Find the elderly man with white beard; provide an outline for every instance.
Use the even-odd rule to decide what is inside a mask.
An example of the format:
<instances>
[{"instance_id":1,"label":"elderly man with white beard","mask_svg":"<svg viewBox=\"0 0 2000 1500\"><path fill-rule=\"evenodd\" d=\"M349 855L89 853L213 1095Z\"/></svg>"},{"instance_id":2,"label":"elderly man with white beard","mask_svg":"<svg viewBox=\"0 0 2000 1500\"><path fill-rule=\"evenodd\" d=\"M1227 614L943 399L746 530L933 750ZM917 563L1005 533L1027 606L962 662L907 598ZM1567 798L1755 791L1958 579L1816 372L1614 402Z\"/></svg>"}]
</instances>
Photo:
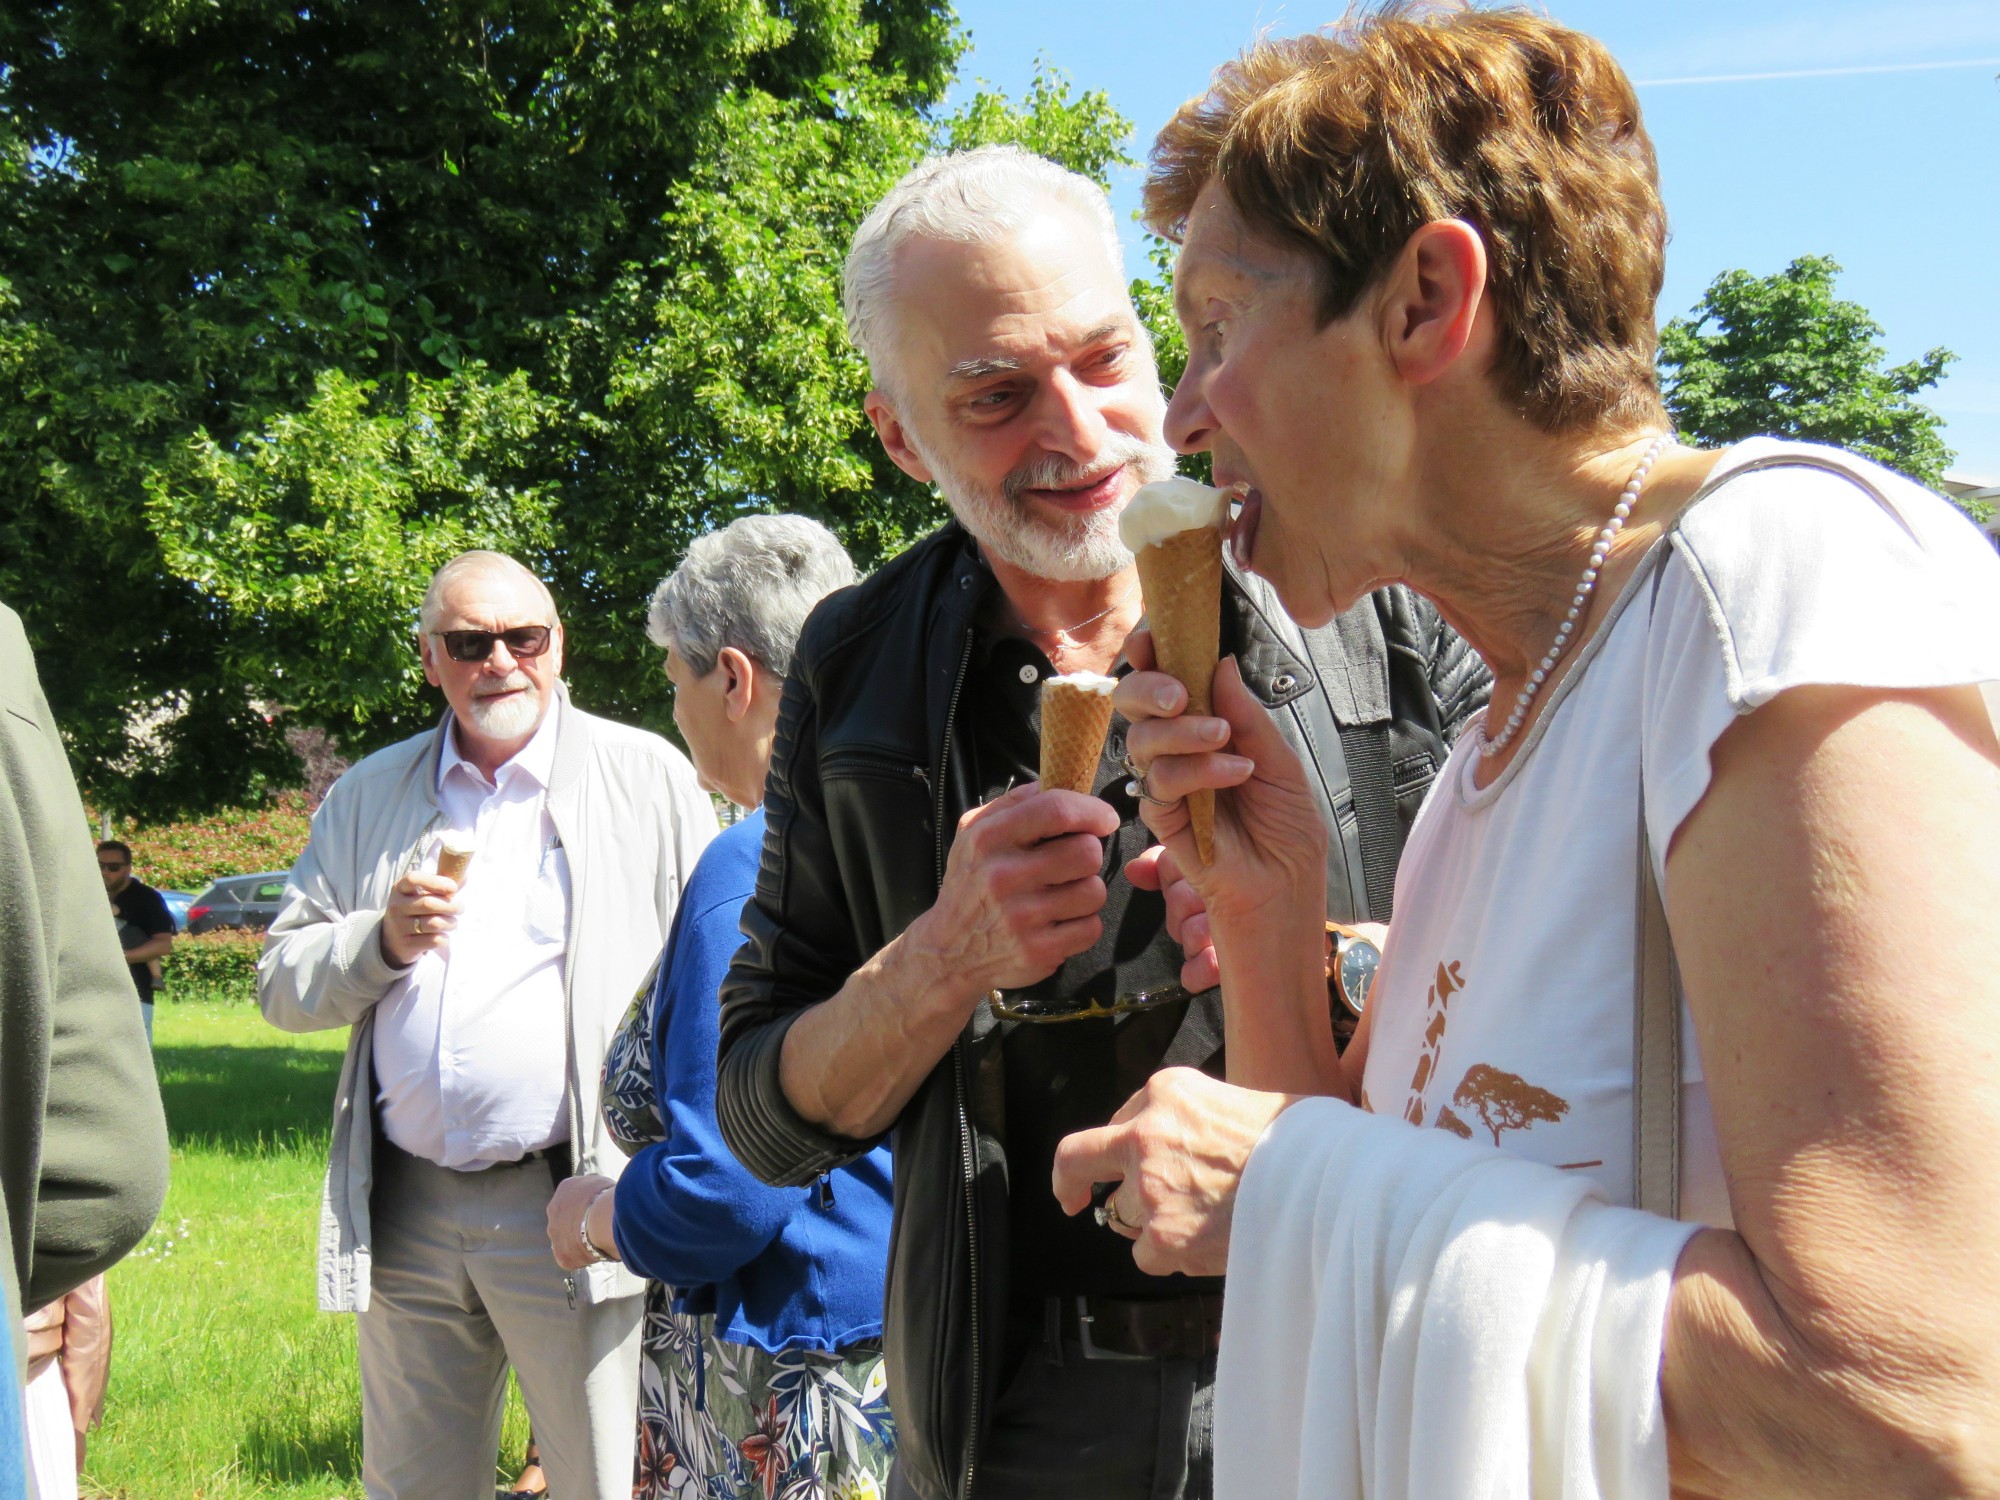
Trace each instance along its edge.
<instances>
[{"instance_id":1,"label":"elderly man with white beard","mask_svg":"<svg viewBox=\"0 0 2000 1500\"><path fill-rule=\"evenodd\" d=\"M809 1184L893 1131L896 1179L884 1339L899 1446L893 1493L931 1500L1168 1500L1209 1495L1209 1401L1220 1322L1221 1281L1146 1276L1116 1232L1060 1210L1050 1184L1056 1142L1106 1120L1157 1070L1180 1063L1220 1071L1223 1019L1198 916L1183 923L1172 871L1155 865L1115 726L1089 794L1036 787L1038 685L1053 673L1117 671L1146 605L1117 518L1140 484L1172 475L1157 368L1127 291L1116 227L1101 189L1047 162L1002 146L925 161L892 190L859 229L845 269L847 325L875 380L865 408L893 462L941 491L956 519L814 613L798 643L773 745L762 870L723 998L717 1113L732 1150L766 1181ZM1320 631L1300 632L1264 585L1231 572L1225 586L1221 646L1309 765L1329 838L1328 916L1346 924L1386 920L1401 839L1462 721L1484 699L1486 672L1427 606L1403 589L1385 589ZM1353 1015L1330 998L1329 1026Z\"/></svg>"},{"instance_id":2,"label":"elderly man with white beard","mask_svg":"<svg viewBox=\"0 0 2000 1500\"><path fill-rule=\"evenodd\" d=\"M258 965L264 1015L286 1031L352 1027L337 1092L320 1234L320 1306L359 1314L364 1486L371 1500L486 1500L492 1494L506 1371L514 1366L555 1492L565 1500L623 1500L631 1491L643 1283L608 1260L567 1278L551 1256L545 1213L554 1184L576 1172L616 1177L625 1159L608 1137L598 1104L600 1067L616 1024L669 932L684 881L718 825L687 758L661 738L581 713L560 680L564 637L550 590L520 563L497 552L467 552L438 569L422 602L417 643L426 677L449 705L437 727L367 757L338 780L319 811Z\"/></svg>"}]
</instances>

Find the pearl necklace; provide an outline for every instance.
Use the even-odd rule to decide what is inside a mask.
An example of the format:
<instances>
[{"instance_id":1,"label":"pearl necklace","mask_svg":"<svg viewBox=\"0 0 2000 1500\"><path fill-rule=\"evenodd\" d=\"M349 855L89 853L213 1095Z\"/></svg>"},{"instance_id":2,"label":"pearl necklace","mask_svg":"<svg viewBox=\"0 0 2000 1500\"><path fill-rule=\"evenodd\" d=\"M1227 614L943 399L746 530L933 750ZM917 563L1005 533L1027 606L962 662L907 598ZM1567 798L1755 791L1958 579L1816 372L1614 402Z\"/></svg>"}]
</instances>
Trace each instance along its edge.
<instances>
[{"instance_id":1,"label":"pearl necklace","mask_svg":"<svg viewBox=\"0 0 2000 1500\"><path fill-rule=\"evenodd\" d=\"M1609 521L1598 535L1565 616L1550 647L1519 693L1499 735L1488 736L1483 719L1480 728L1480 753L1488 759L1500 754L1522 728L1534 699L1545 684L1571 640L1614 541L1626 523L1642 491L1650 469L1671 440L1668 435L1660 435L1649 445L1626 483Z\"/></svg>"}]
</instances>

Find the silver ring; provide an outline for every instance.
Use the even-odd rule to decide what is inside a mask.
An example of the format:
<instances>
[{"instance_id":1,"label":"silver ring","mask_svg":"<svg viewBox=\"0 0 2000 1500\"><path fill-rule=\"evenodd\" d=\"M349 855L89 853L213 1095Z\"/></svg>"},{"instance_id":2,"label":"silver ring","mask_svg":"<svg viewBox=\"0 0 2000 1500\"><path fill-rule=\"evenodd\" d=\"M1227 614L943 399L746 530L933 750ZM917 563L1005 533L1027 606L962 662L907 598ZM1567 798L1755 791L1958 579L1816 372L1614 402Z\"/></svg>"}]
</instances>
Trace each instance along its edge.
<instances>
[{"instance_id":1,"label":"silver ring","mask_svg":"<svg viewBox=\"0 0 2000 1500\"><path fill-rule=\"evenodd\" d=\"M1137 1226L1132 1225L1123 1220L1118 1211L1115 1195L1094 1209L1094 1214L1099 1226L1121 1234L1129 1233L1135 1235L1139 1232Z\"/></svg>"}]
</instances>

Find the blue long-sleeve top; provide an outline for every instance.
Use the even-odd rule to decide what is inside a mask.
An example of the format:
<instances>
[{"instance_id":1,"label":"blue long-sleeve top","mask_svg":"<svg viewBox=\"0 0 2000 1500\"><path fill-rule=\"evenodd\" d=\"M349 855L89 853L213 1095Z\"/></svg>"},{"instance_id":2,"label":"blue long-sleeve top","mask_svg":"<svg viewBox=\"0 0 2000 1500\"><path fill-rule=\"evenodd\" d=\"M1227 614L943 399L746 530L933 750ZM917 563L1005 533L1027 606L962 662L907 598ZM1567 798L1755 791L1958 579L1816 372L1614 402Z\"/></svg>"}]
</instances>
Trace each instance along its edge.
<instances>
[{"instance_id":1,"label":"blue long-sleeve top","mask_svg":"<svg viewBox=\"0 0 2000 1500\"><path fill-rule=\"evenodd\" d=\"M832 1351L882 1336L884 1279L891 1211L891 1158L885 1145L807 1188L773 1188L740 1165L724 1142L714 1113L720 984L741 942L739 915L754 889L765 823L761 809L726 830L706 848L683 893L654 990L653 1079L667 1138L639 1150L627 1164L614 1197L614 1239L628 1267L673 1288L678 1311L715 1313L717 1337L774 1351L792 1346Z\"/></svg>"}]
</instances>

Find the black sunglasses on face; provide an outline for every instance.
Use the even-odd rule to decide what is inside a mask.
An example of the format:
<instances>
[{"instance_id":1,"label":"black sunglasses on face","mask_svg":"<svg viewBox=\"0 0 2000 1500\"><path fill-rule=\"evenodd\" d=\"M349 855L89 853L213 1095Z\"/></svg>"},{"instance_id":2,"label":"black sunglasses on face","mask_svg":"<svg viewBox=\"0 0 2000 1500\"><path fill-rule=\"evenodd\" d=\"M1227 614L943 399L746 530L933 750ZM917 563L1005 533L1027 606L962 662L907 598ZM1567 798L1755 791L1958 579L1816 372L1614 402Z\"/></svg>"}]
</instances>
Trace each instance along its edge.
<instances>
[{"instance_id":1,"label":"black sunglasses on face","mask_svg":"<svg viewBox=\"0 0 2000 1500\"><path fill-rule=\"evenodd\" d=\"M107 861L99 860L99 866L101 871L118 871L127 868L124 861Z\"/></svg>"},{"instance_id":2,"label":"black sunglasses on face","mask_svg":"<svg viewBox=\"0 0 2000 1500\"><path fill-rule=\"evenodd\" d=\"M444 644L447 655L455 661L471 663L487 660L496 641L504 642L511 656L517 659L533 659L543 654L550 644L552 632L549 626L536 625L510 628L499 632L468 630L433 632Z\"/></svg>"}]
</instances>

